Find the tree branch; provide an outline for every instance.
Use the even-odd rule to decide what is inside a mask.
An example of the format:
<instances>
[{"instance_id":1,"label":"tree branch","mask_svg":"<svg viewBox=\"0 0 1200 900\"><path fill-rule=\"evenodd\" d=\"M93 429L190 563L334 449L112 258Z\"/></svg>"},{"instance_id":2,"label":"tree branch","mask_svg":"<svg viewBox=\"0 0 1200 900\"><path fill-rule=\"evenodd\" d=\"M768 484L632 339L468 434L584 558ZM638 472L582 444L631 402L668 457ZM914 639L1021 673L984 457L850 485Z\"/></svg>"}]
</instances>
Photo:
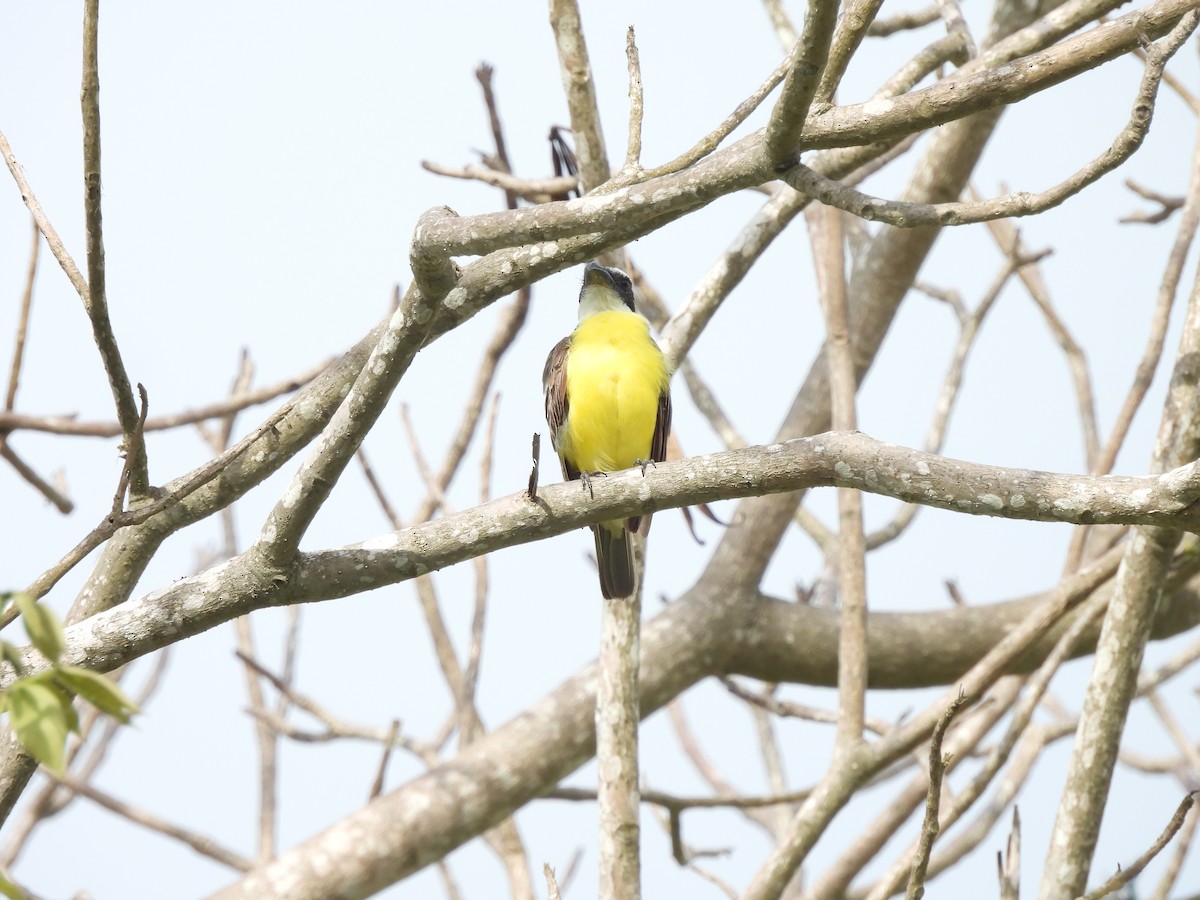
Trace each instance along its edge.
<instances>
[{"instance_id":1,"label":"tree branch","mask_svg":"<svg viewBox=\"0 0 1200 900\"><path fill-rule=\"evenodd\" d=\"M783 176L793 188L808 196L862 218L899 227L918 227L930 225L953 226L1038 214L1059 205L1122 164L1140 148L1150 127L1156 97L1166 63L1191 35L1200 23L1200 11L1194 10L1183 17L1166 38L1148 49L1146 66L1129 122L1106 151L1066 180L1051 188L1035 194L1021 192L985 201L924 204L885 200L871 196L821 176L799 162Z\"/></svg>"},{"instance_id":2,"label":"tree branch","mask_svg":"<svg viewBox=\"0 0 1200 900\"><path fill-rule=\"evenodd\" d=\"M84 300L96 344L104 364L116 406L117 416L122 427L124 449L132 465L130 472L130 496L134 506L146 498L149 490L148 460L146 454L144 436L139 426L145 416L140 416L130 380L121 357L109 315L106 288L101 202L101 150L97 32L99 0L86 0L84 17L82 105L88 286Z\"/></svg>"}]
</instances>

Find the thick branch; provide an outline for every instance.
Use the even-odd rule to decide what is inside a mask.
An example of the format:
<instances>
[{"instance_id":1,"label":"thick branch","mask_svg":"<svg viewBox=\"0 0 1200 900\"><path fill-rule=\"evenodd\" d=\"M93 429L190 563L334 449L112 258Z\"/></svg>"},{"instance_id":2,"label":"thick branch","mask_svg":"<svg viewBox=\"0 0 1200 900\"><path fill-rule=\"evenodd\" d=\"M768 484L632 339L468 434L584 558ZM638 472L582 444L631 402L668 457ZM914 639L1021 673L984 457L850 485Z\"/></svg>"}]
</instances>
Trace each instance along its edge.
<instances>
[{"instance_id":1,"label":"thick branch","mask_svg":"<svg viewBox=\"0 0 1200 900\"><path fill-rule=\"evenodd\" d=\"M550 23L555 37L564 89L570 115L572 132L584 191L591 191L609 179L610 172L598 110L594 84L578 4L573 0L553 0L550 4Z\"/></svg>"},{"instance_id":2,"label":"thick branch","mask_svg":"<svg viewBox=\"0 0 1200 900\"><path fill-rule=\"evenodd\" d=\"M800 137L827 61L837 19L838 4L833 2L811 2L807 6L803 31L798 42L791 52L791 65L767 126L763 148L767 164L773 167L787 162L798 153Z\"/></svg>"},{"instance_id":3,"label":"thick branch","mask_svg":"<svg viewBox=\"0 0 1200 900\"><path fill-rule=\"evenodd\" d=\"M602 521L719 499L823 485L846 486L966 513L1042 521L1148 523L1200 528L1200 512L1191 504L1200 490L1200 462L1161 475L1144 478L1069 476L967 464L880 443L863 434L828 434L768 447L756 447L659 465L644 478L636 468L594 483L594 499L572 482L542 488L535 504L522 493L346 548L300 555L290 572L265 571L255 550L69 628L65 661L106 670L258 608L346 596L404 580L502 548L540 539ZM44 663L34 653L25 654L31 673ZM944 652L943 641L929 652Z\"/></svg>"}]
</instances>

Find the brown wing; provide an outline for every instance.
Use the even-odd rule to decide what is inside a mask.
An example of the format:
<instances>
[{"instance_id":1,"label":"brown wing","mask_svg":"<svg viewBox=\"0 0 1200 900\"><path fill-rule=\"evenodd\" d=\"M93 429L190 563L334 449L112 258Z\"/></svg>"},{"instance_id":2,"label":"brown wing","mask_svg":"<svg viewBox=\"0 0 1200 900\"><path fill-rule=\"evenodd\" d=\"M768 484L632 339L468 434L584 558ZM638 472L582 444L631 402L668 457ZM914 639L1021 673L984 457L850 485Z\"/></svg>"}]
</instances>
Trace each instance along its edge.
<instances>
[{"instance_id":1,"label":"brown wing","mask_svg":"<svg viewBox=\"0 0 1200 900\"><path fill-rule=\"evenodd\" d=\"M667 449L671 429L672 409L669 386L663 388L659 398L655 428L652 436L651 459L656 462L667 460ZM648 534L651 516L651 515L631 517L625 520L626 531L633 532L641 530L643 534Z\"/></svg>"},{"instance_id":2,"label":"brown wing","mask_svg":"<svg viewBox=\"0 0 1200 900\"><path fill-rule=\"evenodd\" d=\"M543 373L543 383L546 421L549 427L552 446L558 451L558 433L567 420L569 405L566 389L566 358L570 343L570 335L556 344L547 358ZM559 453L564 479L574 480L579 478L579 471Z\"/></svg>"},{"instance_id":3,"label":"brown wing","mask_svg":"<svg viewBox=\"0 0 1200 900\"><path fill-rule=\"evenodd\" d=\"M672 413L672 406L668 385L659 396L656 424L652 439L651 458L656 462L667 460L667 446L671 429Z\"/></svg>"}]
</instances>

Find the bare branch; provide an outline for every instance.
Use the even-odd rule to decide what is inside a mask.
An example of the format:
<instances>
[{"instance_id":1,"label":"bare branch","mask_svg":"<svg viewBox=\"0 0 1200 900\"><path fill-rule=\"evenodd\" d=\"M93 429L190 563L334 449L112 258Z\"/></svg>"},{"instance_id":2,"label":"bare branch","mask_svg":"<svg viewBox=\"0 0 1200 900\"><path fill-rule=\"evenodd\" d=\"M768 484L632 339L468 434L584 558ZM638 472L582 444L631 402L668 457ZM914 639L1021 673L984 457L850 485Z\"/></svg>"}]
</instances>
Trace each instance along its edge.
<instances>
[{"instance_id":1,"label":"bare branch","mask_svg":"<svg viewBox=\"0 0 1200 900\"><path fill-rule=\"evenodd\" d=\"M629 76L629 93L630 107L626 157L622 174L637 172L641 167L642 128L643 112L643 92L640 63L633 25L628 27L626 37L626 53Z\"/></svg>"},{"instance_id":2,"label":"bare branch","mask_svg":"<svg viewBox=\"0 0 1200 900\"><path fill-rule=\"evenodd\" d=\"M1196 792L1187 794L1177 808L1167 826L1152 845L1132 864L1126 868L1119 868L1116 873L1096 889L1085 895L1084 900L1100 900L1132 881L1145 867L1171 840L1183 825L1184 820L1195 801Z\"/></svg>"},{"instance_id":3,"label":"bare branch","mask_svg":"<svg viewBox=\"0 0 1200 900\"><path fill-rule=\"evenodd\" d=\"M998 851L997 856L998 875L1000 883L1000 900L1019 900L1020 868L1020 820L1018 810L1014 805L1012 817L1012 825L1005 851Z\"/></svg>"},{"instance_id":4,"label":"bare branch","mask_svg":"<svg viewBox=\"0 0 1200 900\"><path fill-rule=\"evenodd\" d=\"M1152 213L1133 213L1118 220L1122 223L1134 223L1157 224L1167 220L1172 214L1184 206L1185 197L1169 197L1153 191L1140 185L1132 179L1127 178L1124 183L1132 191L1142 197L1159 205L1159 209Z\"/></svg>"},{"instance_id":5,"label":"bare branch","mask_svg":"<svg viewBox=\"0 0 1200 900\"><path fill-rule=\"evenodd\" d=\"M264 525L258 548L274 565L283 566L289 564L306 529L383 409L396 385L423 344L434 317L430 302L421 291L411 288L400 307L392 316L385 334L375 348L347 397L326 428L316 451L306 459L281 501L273 509Z\"/></svg>"},{"instance_id":6,"label":"bare branch","mask_svg":"<svg viewBox=\"0 0 1200 900\"><path fill-rule=\"evenodd\" d=\"M866 630L867 609L864 542L861 497L856 491L842 488L838 493L839 520L837 546L837 563L841 605L841 620L839 632L839 709L835 756L839 764L859 746L862 740L868 666ZM815 208L808 218L826 327L826 353L829 360L831 405L833 427L841 432L857 430L855 399L857 388L847 308L843 234L840 211L827 207Z\"/></svg>"},{"instance_id":7,"label":"bare branch","mask_svg":"<svg viewBox=\"0 0 1200 900\"><path fill-rule=\"evenodd\" d=\"M9 377L5 398L4 411L11 411L14 407L15 398L18 390L21 370L24 358L24 351L28 330L40 248L40 234L35 220L32 227L33 237L25 285L22 294Z\"/></svg>"},{"instance_id":8,"label":"bare branch","mask_svg":"<svg viewBox=\"0 0 1200 900\"><path fill-rule=\"evenodd\" d=\"M602 611L599 675L595 707L598 774L600 900L639 900L640 890L638 724L640 720L638 679L641 585L630 597L605 600Z\"/></svg>"},{"instance_id":9,"label":"bare branch","mask_svg":"<svg viewBox=\"0 0 1200 900\"><path fill-rule=\"evenodd\" d=\"M951 723L966 701L965 695L961 695L949 706L935 728L931 737L929 753L929 788L924 820L906 891L906 900L919 900L924 894L924 887L930 852L934 841L940 831L939 821L942 783L947 761L942 755L942 740Z\"/></svg>"},{"instance_id":10,"label":"bare branch","mask_svg":"<svg viewBox=\"0 0 1200 900\"><path fill-rule=\"evenodd\" d=\"M251 861L221 846L211 839L175 825L149 812L123 802L69 775L59 780L63 787L86 798L121 817L186 845L200 854L235 870L245 872L251 870L254 865Z\"/></svg>"},{"instance_id":11,"label":"bare branch","mask_svg":"<svg viewBox=\"0 0 1200 900\"><path fill-rule=\"evenodd\" d=\"M334 360L327 360L296 376L255 390L235 394L224 400L169 415L147 418L144 428L146 432L165 430L225 417L271 400L304 387L329 369ZM38 416L0 411L0 430L27 430L62 435L108 438L122 435L121 427L118 423L104 422L80 422L69 416Z\"/></svg>"},{"instance_id":12,"label":"bare branch","mask_svg":"<svg viewBox=\"0 0 1200 900\"><path fill-rule=\"evenodd\" d=\"M1171 558L1181 536L1178 530L1139 528L1133 532L1116 579L1115 594L1105 620L1058 811L1043 880L1043 891L1070 891L1077 895L1085 889L1119 744L1134 691L1147 637L1163 588ZM1200 429L1190 413L1200 401L1195 384L1182 375L1200 348L1200 281L1198 277L1189 304L1175 369L1153 454L1152 467L1158 471L1180 459L1190 459L1200 455Z\"/></svg>"},{"instance_id":13,"label":"bare branch","mask_svg":"<svg viewBox=\"0 0 1200 900\"><path fill-rule=\"evenodd\" d=\"M571 128L579 163L580 178L585 194L609 180L610 172L598 111L595 89L587 48L582 29L581 14L576 0L550 0L550 22L555 38L564 89L571 120Z\"/></svg>"},{"instance_id":14,"label":"bare branch","mask_svg":"<svg viewBox=\"0 0 1200 900\"><path fill-rule=\"evenodd\" d=\"M935 3L918 10L900 13L887 19L875 19L868 30L868 36L875 37L886 37L900 31L916 29L937 21L941 14L939 6Z\"/></svg>"},{"instance_id":15,"label":"bare branch","mask_svg":"<svg viewBox=\"0 0 1200 900\"><path fill-rule=\"evenodd\" d=\"M98 25L99 0L85 0L83 48L83 82L81 92L83 127L85 210L87 245L88 289L84 298L96 345L99 350L114 398L118 419L122 426L124 450L132 464L129 483L132 498L136 503L146 497L150 487L144 436L141 427L145 419L144 414L140 416L130 380L121 357L109 315L106 288L101 203L101 155L97 29Z\"/></svg>"},{"instance_id":16,"label":"bare branch","mask_svg":"<svg viewBox=\"0 0 1200 900\"><path fill-rule=\"evenodd\" d=\"M549 202L553 196L575 189L579 180L573 176L562 176L537 179L523 178L490 168L473 165L457 166L450 166L431 161L422 161L421 167L434 174L452 178L476 181L503 189L508 194L525 200L532 203L542 203Z\"/></svg>"},{"instance_id":17,"label":"bare branch","mask_svg":"<svg viewBox=\"0 0 1200 900\"><path fill-rule=\"evenodd\" d=\"M800 140L810 108L816 98L822 74L826 66L837 20L837 5L833 3L812 3L807 6L802 34L789 55L790 67L771 115L764 137L763 152L768 166L783 167L796 157L800 148Z\"/></svg>"},{"instance_id":18,"label":"bare branch","mask_svg":"<svg viewBox=\"0 0 1200 900\"><path fill-rule=\"evenodd\" d=\"M1189 12L1160 44L1153 45L1130 120L1108 150L1067 179L1055 186L1035 194L1024 192L975 203L965 202L919 204L875 198L821 176L798 162L786 172L785 177L791 186L808 196L862 218L899 227L950 226L1039 213L1059 205L1126 161L1141 145L1149 129L1154 103L1164 66L1200 23L1200 11Z\"/></svg>"},{"instance_id":19,"label":"bare branch","mask_svg":"<svg viewBox=\"0 0 1200 900\"><path fill-rule=\"evenodd\" d=\"M832 103L837 89L853 56L866 35L884 0L851 0L843 5L843 11L837 22L829 50L827 61L812 102L819 108Z\"/></svg>"}]
</instances>

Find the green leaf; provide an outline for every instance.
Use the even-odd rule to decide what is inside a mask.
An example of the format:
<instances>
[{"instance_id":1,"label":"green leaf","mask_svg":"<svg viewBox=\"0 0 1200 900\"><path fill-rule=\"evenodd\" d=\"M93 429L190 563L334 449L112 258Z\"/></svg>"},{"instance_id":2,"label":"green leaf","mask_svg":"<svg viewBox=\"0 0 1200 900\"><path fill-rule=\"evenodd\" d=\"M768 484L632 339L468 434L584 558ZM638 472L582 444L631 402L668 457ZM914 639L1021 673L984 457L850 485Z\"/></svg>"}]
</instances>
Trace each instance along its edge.
<instances>
[{"instance_id":1,"label":"green leaf","mask_svg":"<svg viewBox=\"0 0 1200 900\"><path fill-rule=\"evenodd\" d=\"M64 688L53 680L53 671L47 671L31 677L27 680L41 683L52 689L59 697L59 701L62 708L68 729L68 730L80 734L80 723L78 711L74 704L75 697L74 693Z\"/></svg>"},{"instance_id":2,"label":"green leaf","mask_svg":"<svg viewBox=\"0 0 1200 900\"><path fill-rule=\"evenodd\" d=\"M86 700L102 712L124 724L129 724L131 714L139 712L137 705L122 692L113 680L92 670L70 665L58 665L53 670L55 679L60 686Z\"/></svg>"},{"instance_id":3,"label":"green leaf","mask_svg":"<svg viewBox=\"0 0 1200 900\"><path fill-rule=\"evenodd\" d=\"M31 595L23 593L17 595L16 602L20 610L25 628L33 644L50 662L57 662L62 653L65 642L61 621L49 608L37 603Z\"/></svg>"},{"instance_id":4,"label":"green leaf","mask_svg":"<svg viewBox=\"0 0 1200 900\"><path fill-rule=\"evenodd\" d=\"M0 660L11 665L18 676L24 673L24 669L19 648L12 644L6 641L0 640Z\"/></svg>"},{"instance_id":5,"label":"green leaf","mask_svg":"<svg viewBox=\"0 0 1200 900\"><path fill-rule=\"evenodd\" d=\"M10 881L5 875L0 874L0 894L10 900L27 900L27 894Z\"/></svg>"},{"instance_id":6,"label":"green leaf","mask_svg":"<svg viewBox=\"0 0 1200 900\"><path fill-rule=\"evenodd\" d=\"M33 679L15 681L8 689L10 709L10 723L19 740L28 752L49 769L59 774L63 773L65 743L70 724L75 719L74 711L69 702L64 705L63 694L52 686Z\"/></svg>"}]
</instances>

